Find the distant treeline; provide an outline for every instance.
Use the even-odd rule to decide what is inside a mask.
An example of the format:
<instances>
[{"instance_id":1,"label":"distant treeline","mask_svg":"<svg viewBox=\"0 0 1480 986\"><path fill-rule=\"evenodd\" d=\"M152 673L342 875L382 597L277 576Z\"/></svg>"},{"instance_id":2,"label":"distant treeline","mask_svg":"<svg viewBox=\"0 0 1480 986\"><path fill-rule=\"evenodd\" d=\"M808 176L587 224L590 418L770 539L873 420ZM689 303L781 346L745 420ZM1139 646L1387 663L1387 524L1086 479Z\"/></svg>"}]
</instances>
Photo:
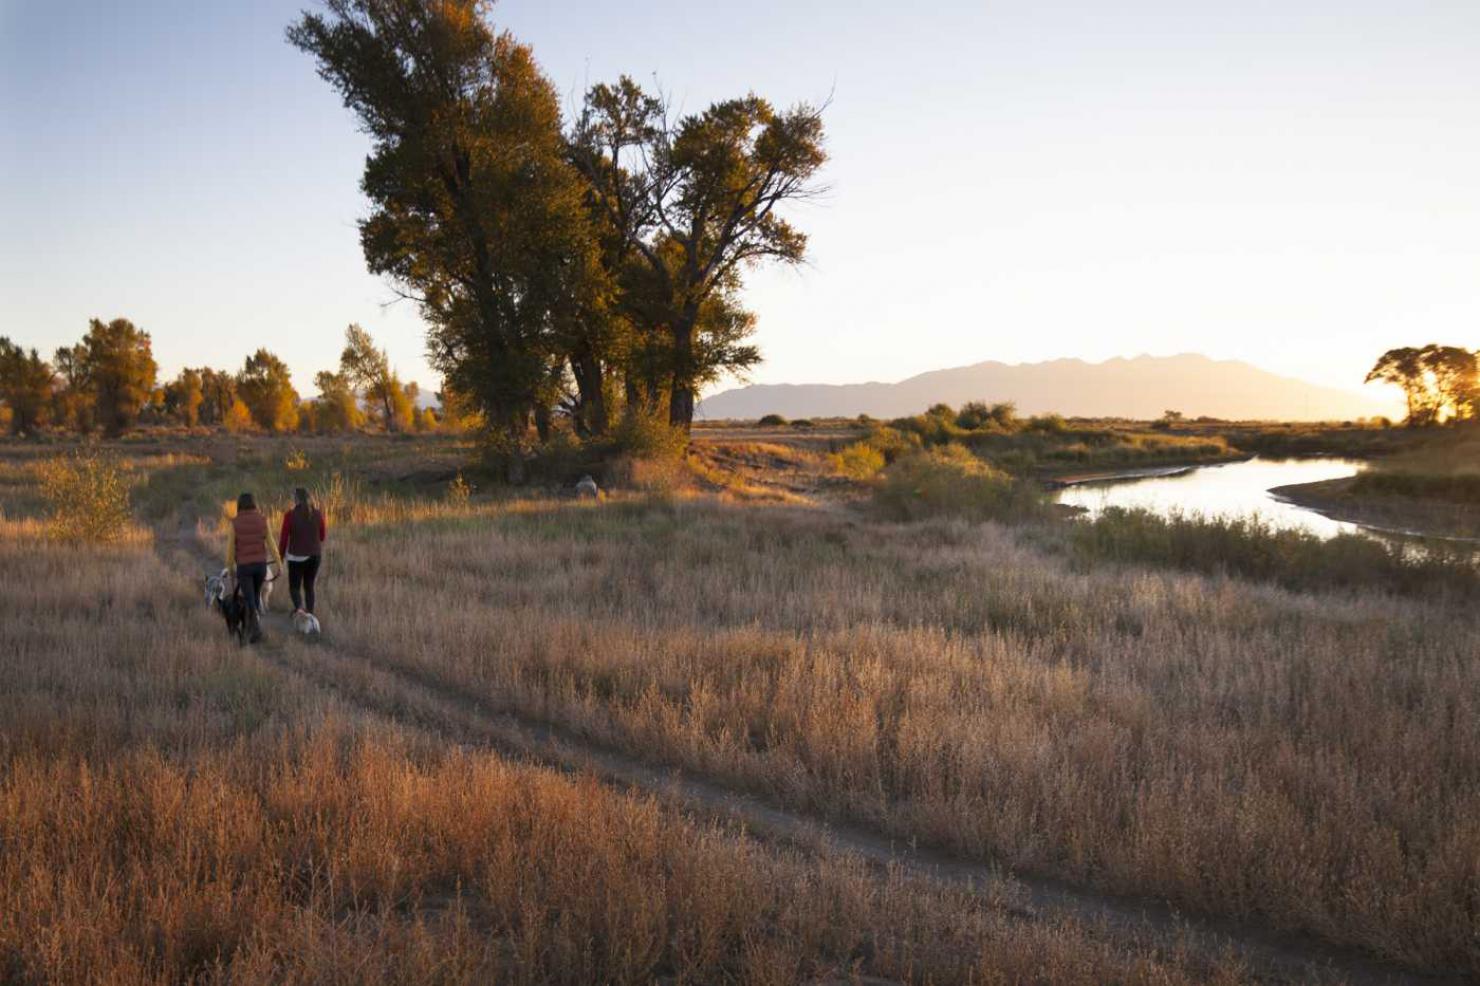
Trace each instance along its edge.
<instances>
[{"instance_id":1,"label":"distant treeline","mask_svg":"<svg viewBox=\"0 0 1480 986\"><path fill-rule=\"evenodd\" d=\"M139 425L217 426L230 431L303 432L332 433L374 428L390 432L427 431L443 427L466 427L471 423L454 398L442 393L443 412L416 408L420 390L415 382L403 383L385 355L361 326L349 325L338 369L317 373L318 398L304 401L293 387L288 365L267 349L257 349L236 373L207 367L183 369L172 381L159 383L149 334L122 317L107 322L92 318L86 335L74 346L58 348L51 361L0 336L0 424L16 436L49 430L117 436Z\"/></svg>"}]
</instances>

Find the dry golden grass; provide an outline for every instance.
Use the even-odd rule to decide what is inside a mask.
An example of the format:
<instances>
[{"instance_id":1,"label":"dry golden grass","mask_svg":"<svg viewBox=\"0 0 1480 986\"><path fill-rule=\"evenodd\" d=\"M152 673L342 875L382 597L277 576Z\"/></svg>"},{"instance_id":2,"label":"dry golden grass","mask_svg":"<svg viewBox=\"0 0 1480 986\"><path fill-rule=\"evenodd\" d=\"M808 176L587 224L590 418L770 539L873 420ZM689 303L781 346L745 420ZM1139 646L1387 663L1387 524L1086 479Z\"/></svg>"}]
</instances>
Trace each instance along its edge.
<instances>
[{"instance_id":1,"label":"dry golden grass","mask_svg":"<svg viewBox=\"0 0 1480 986\"><path fill-rule=\"evenodd\" d=\"M65 984L273 983L820 982L871 974L909 982L1176 983L1240 981L1236 971L1145 948L1114 946L1078 926L1017 920L986 899L873 872L849 859L765 847L728 828L695 821L655 801L456 745L348 704L291 672L271 643L259 649L232 646L194 592L191 552L142 542L89 548L32 539L36 521L0 521L0 569L25 574L0 583L0 982ZM395 513L330 537L338 566L373 556L393 532L471 533L486 542L495 523L549 524L550 513L530 507L491 518L476 504L466 512ZM352 619L344 594L359 583L335 571L336 622Z\"/></svg>"},{"instance_id":2,"label":"dry golden grass","mask_svg":"<svg viewBox=\"0 0 1480 986\"><path fill-rule=\"evenodd\" d=\"M1116 567L1077 572L1008 529L943 521L902 527L867 522L841 511L688 502L545 506L416 524L376 523L343 535L326 565L323 594L338 642L379 661L421 672L490 702L566 724L639 755L686 766L806 807L1113 890L1159 894L1219 915L1255 915L1423 966L1480 970L1480 622L1473 612L1382 596L1298 594L1238 581Z\"/></svg>"}]
</instances>

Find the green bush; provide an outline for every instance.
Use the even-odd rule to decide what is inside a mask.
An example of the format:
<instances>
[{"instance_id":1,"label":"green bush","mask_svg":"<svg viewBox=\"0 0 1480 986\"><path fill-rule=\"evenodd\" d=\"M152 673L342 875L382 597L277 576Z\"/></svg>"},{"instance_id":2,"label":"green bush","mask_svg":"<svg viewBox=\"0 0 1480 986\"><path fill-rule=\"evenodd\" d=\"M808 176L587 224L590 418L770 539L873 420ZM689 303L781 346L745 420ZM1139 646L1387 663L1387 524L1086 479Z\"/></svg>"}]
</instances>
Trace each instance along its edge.
<instances>
[{"instance_id":1,"label":"green bush","mask_svg":"<svg viewBox=\"0 0 1480 986\"><path fill-rule=\"evenodd\" d=\"M875 428L862 442L883 455L886 464L892 463L901 456L909 454L922 448L922 442L918 435L911 432L903 432L888 426Z\"/></svg>"},{"instance_id":2,"label":"green bush","mask_svg":"<svg viewBox=\"0 0 1480 986\"><path fill-rule=\"evenodd\" d=\"M42 496L48 506L52 532L58 539L98 543L119 540L129 533L131 526L130 491L124 469L115 458L94 452L79 452L72 455L44 460L37 467Z\"/></svg>"},{"instance_id":3,"label":"green bush","mask_svg":"<svg viewBox=\"0 0 1480 986\"><path fill-rule=\"evenodd\" d=\"M988 430L1010 432L1016 429L1019 423L1016 412L1016 405L1012 402L1000 402L989 405L978 400L964 405L956 417L955 422L958 428L971 431Z\"/></svg>"},{"instance_id":4,"label":"green bush","mask_svg":"<svg viewBox=\"0 0 1480 986\"><path fill-rule=\"evenodd\" d=\"M599 442L584 442L569 429L557 427L546 442L536 448L529 461L528 474L531 481L565 486L574 483L583 475L598 473L610 457L615 454L609 446ZM651 444L656 431L645 431L641 439L643 444ZM629 433L625 438L630 441L633 436Z\"/></svg>"},{"instance_id":5,"label":"green bush","mask_svg":"<svg viewBox=\"0 0 1480 986\"><path fill-rule=\"evenodd\" d=\"M1067 431L1067 423L1060 414L1052 414L1037 415L1030 418L1025 426L1028 430L1048 434L1059 434Z\"/></svg>"},{"instance_id":6,"label":"green bush","mask_svg":"<svg viewBox=\"0 0 1480 986\"><path fill-rule=\"evenodd\" d=\"M895 419L889 423L889 428L897 432L913 436L919 446L934 446L947 444L966 433L955 426L955 422L942 417L925 414L910 417Z\"/></svg>"},{"instance_id":7,"label":"green bush","mask_svg":"<svg viewBox=\"0 0 1480 986\"><path fill-rule=\"evenodd\" d=\"M762 416L757 423L760 426L785 426L788 422L784 416L772 413Z\"/></svg>"},{"instance_id":8,"label":"green bush","mask_svg":"<svg viewBox=\"0 0 1480 986\"><path fill-rule=\"evenodd\" d=\"M957 444L918 452L898 459L886 469L876 495L879 503L886 513L898 519L917 519L933 516L956 516L974 520L1019 519L1036 515L1043 510L1043 495L1031 484L1022 482L988 464Z\"/></svg>"},{"instance_id":9,"label":"green bush","mask_svg":"<svg viewBox=\"0 0 1480 986\"><path fill-rule=\"evenodd\" d=\"M613 433L617 449L631 457L640 459L651 458L679 459L683 457L689 444L689 435L684 429L670 425L665 416L660 414L630 413L623 417Z\"/></svg>"},{"instance_id":10,"label":"green bush","mask_svg":"<svg viewBox=\"0 0 1480 986\"><path fill-rule=\"evenodd\" d=\"M977 401L965 403L957 415L955 423L960 428L967 430L975 430L980 428L990 420L990 409L985 403Z\"/></svg>"}]
</instances>

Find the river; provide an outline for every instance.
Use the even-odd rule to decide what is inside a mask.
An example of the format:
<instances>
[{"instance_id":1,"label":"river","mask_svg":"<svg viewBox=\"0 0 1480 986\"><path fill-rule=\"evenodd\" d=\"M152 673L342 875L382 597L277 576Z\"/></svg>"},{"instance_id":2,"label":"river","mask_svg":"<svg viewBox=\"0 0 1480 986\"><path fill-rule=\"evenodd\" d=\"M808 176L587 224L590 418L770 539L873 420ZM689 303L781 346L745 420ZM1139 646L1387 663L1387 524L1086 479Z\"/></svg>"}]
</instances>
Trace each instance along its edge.
<instances>
[{"instance_id":1,"label":"river","mask_svg":"<svg viewBox=\"0 0 1480 986\"><path fill-rule=\"evenodd\" d=\"M1163 514L1245 517L1257 516L1276 527L1302 529L1326 538L1341 533L1374 534L1360 525L1332 519L1311 509L1282 500L1269 492L1274 487L1352 477L1366 466L1359 460L1330 458L1256 459L1191 468L1168 475L1110 478L1077 482L1060 490L1056 498L1059 503L1085 508L1092 516L1107 507L1144 508Z\"/></svg>"}]
</instances>

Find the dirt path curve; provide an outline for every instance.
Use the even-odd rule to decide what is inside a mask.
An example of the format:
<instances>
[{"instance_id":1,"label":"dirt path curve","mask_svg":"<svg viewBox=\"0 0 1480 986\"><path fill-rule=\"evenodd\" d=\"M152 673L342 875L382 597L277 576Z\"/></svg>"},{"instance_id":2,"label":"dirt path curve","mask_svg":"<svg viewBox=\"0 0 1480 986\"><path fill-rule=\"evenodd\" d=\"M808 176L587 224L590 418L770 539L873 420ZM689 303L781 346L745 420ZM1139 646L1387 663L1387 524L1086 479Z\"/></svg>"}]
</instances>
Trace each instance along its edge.
<instances>
[{"instance_id":1,"label":"dirt path curve","mask_svg":"<svg viewBox=\"0 0 1480 986\"><path fill-rule=\"evenodd\" d=\"M1068 918L1102 930L1116 940L1175 944L1201 956L1233 955L1255 975L1268 982L1340 981L1362 986L1472 982L1466 975L1417 974L1358 951L1252 924L1183 913L1156 899L1112 895L1031 874L1004 872L1001 868L908 843L862 827L816 819L676 769L656 766L585 739L559 727L486 706L481 700L424 674L336 646L328 639L307 642L293 633L287 614L271 613L264 624L269 636L256 652L284 673L312 684L354 708L442 736L457 746L489 748L531 763L570 772L589 773L614 786L659 797L699 816L739 821L759 838L809 850L851 854L877 866L898 868L907 875L964 888L990 898L1024 919ZM175 530L156 530L156 550L202 576L221 563L197 537L193 520L183 517Z\"/></svg>"}]
</instances>

